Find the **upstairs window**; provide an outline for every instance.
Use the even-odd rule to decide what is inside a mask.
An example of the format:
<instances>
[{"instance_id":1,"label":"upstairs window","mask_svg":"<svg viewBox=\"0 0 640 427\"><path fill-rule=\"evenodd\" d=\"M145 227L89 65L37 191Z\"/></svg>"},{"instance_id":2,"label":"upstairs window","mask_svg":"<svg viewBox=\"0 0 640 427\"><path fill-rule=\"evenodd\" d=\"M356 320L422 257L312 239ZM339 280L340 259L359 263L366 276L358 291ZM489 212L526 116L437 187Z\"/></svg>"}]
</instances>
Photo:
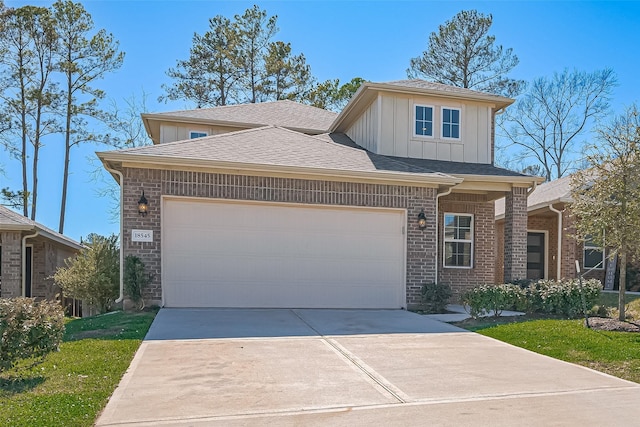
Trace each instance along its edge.
<instances>
[{"instance_id":1,"label":"upstairs window","mask_svg":"<svg viewBox=\"0 0 640 427\"><path fill-rule=\"evenodd\" d=\"M415 126L414 133L416 136L420 136L433 137L433 107L424 105L415 105Z\"/></svg>"},{"instance_id":2,"label":"upstairs window","mask_svg":"<svg viewBox=\"0 0 640 427\"><path fill-rule=\"evenodd\" d=\"M603 248L596 245L593 241L592 236L588 235L585 239L583 251L583 267L586 269L591 269L600 270L605 268L605 261L604 256L605 254Z\"/></svg>"},{"instance_id":3,"label":"upstairs window","mask_svg":"<svg viewBox=\"0 0 640 427\"><path fill-rule=\"evenodd\" d=\"M460 124L461 110L453 108L446 108L442 107L442 138L459 139L460 137Z\"/></svg>"},{"instance_id":4,"label":"upstairs window","mask_svg":"<svg viewBox=\"0 0 640 427\"><path fill-rule=\"evenodd\" d=\"M205 137L209 135L205 132L199 131L191 131L189 134L190 139Z\"/></svg>"},{"instance_id":5,"label":"upstairs window","mask_svg":"<svg viewBox=\"0 0 640 427\"><path fill-rule=\"evenodd\" d=\"M469 214L461 214L445 213L444 218L444 267L472 268L473 246L473 215Z\"/></svg>"}]
</instances>

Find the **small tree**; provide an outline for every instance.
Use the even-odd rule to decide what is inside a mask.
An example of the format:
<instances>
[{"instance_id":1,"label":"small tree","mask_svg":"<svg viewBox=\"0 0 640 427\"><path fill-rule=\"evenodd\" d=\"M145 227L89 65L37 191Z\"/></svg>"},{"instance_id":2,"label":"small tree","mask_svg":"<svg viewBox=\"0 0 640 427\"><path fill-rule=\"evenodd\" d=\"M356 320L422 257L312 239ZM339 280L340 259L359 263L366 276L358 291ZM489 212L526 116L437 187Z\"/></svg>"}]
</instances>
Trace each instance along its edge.
<instances>
[{"instance_id":1,"label":"small tree","mask_svg":"<svg viewBox=\"0 0 640 427\"><path fill-rule=\"evenodd\" d=\"M125 292L134 303L138 309L144 308L143 292L145 287L151 282L151 276L145 272L145 265L137 256L129 255L125 258L124 281Z\"/></svg>"},{"instance_id":2,"label":"small tree","mask_svg":"<svg viewBox=\"0 0 640 427\"><path fill-rule=\"evenodd\" d=\"M86 247L81 250L77 257L65 260L66 267L58 268L53 277L56 284L61 287L64 296L83 300L92 305L96 306L101 313L109 309L113 301L118 297L119 285L119 259L118 236L114 235L106 237L91 233L87 238Z\"/></svg>"},{"instance_id":3,"label":"small tree","mask_svg":"<svg viewBox=\"0 0 640 427\"><path fill-rule=\"evenodd\" d=\"M625 320L625 292L627 258L640 256L640 178L640 113L634 104L623 114L597 129L599 144L591 149L586 158L589 168L572 175L572 195L573 201L570 206L575 219L578 234L583 240L589 237L599 246L611 248L620 257L619 320Z\"/></svg>"}]
</instances>

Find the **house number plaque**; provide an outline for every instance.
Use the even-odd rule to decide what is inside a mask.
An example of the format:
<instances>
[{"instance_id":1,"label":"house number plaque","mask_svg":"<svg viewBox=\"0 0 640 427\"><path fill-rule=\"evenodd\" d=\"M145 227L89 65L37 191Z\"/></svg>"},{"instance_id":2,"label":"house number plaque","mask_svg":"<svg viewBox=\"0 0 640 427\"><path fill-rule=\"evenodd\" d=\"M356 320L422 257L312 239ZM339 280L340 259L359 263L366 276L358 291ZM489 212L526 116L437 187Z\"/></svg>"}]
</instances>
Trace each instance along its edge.
<instances>
[{"instance_id":1,"label":"house number plaque","mask_svg":"<svg viewBox=\"0 0 640 427\"><path fill-rule=\"evenodd\" d=\"M133 229L132 232L132 242L153 242L153 230L141 230Z\"/></svg>"}]
</instances>

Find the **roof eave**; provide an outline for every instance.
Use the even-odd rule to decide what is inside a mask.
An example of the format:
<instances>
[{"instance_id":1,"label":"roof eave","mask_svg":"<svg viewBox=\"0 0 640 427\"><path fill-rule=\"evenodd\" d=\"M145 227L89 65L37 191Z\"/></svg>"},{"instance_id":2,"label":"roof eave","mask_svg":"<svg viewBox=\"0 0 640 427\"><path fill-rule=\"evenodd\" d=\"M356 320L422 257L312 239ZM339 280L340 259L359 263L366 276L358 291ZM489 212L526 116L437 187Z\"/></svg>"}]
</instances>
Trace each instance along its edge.
<instances>
[{"instance_id":1,"label":"roof eave","mask_svg":"<svg viewBox=\"0 0 640 427\"><path fill-rule=\"evenodd\" d=\"M424 174L414 174L384 171L363 171L276 165L245 163L186 158L144 155L133 155L114 152L99 152L96 153L103 163L110 162L131 163L149 165L176 166L209 168L260 173L280 173L296 175L316 176L320 178L332 177L350 180L363 180L416 185L448 185L452 186L461 183L463 179L442 173Z\"/></svg>"}]
</instances>

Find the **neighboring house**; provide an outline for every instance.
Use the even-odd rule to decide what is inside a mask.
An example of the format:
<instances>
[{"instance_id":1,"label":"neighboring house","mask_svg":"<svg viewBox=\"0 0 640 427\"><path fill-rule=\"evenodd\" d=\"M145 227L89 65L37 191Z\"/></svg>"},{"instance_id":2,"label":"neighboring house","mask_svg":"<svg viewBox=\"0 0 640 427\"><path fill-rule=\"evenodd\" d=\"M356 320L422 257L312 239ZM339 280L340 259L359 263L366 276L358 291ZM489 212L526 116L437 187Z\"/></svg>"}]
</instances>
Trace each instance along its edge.
<instances>
[{"instance_id":1,"label":"neighboring house","mask_svg":"<svg viewBox=\"0 0 640 427\"><path fill-rule=\"evenodd\" d=\"M154 280L145 293L146 303L174 307L412 308L419 303L422 284L439 281L451 284L457 298L465 288L495 282L495 243L494 200L507 196L508 217L504 268L506 277L521 278L526 274L526 191L541 179L494 167L494 116L514 101L505 97L418 80L383 83L364 83L340 114L289 101L272 102L142 115L147 130L155 145L97 154L121 186L123 200L122 241L125 255L136 255L144 261ZM149 202L140 214L137 202Z\"/></svg>"},{"instance_id":2,"label":"neighboring house","mask_svg":"<svg viewBox=\"0 0 640 427\"><path fill-rule=\"evenodd\" d=\"M568 204L571 200L571 177L568 176L539 185L529 194L527 209L528 214L527 231L527 279L552 279L577 277L575 260L579 261L582 272L589 271L587 277L600 279L604 284L606 265L605 252L600 248L588 242L584 245L572 236L576 236L575 219L571 216ZM504 198L496 201L495 209L497 236L496 243L498 258L496 264L496 279L499 283L504 281L501 268L503 261L501 254L503 244L501 239L504 234L505 212Z\"/></svg>"},{"instance_id":3,"label":"neighboring house","mask_svg":"<svg viewBox=\"0 0 640 427\"><path fill-rule=\"evenodd\" d=\"M81 248L80 244L69 238L19 214L5 207L0 206L0 298L10 298L22 296L53 300L59 297L60 290L53 282L51 278L57 268L65 265L64 260L77 254Z\"/></svg>"}]
</instances>

